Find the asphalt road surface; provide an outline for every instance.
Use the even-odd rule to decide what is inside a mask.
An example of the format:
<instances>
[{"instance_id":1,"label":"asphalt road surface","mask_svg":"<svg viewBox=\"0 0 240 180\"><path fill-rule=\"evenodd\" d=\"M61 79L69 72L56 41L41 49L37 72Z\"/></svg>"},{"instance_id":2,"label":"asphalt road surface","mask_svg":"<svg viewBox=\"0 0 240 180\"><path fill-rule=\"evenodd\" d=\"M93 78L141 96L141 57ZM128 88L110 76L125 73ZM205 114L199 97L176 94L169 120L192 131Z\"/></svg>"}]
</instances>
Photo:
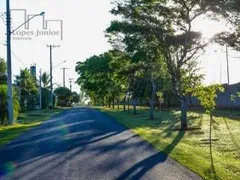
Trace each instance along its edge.
<instances>
[{"instance_id":1,"label":"asphalt road surface","mask_svg":"<svg viewBox=\"0 0 240 180\"><path fill-rule=\"evenodd\" d=\"M65 111L46 122L41 126L31 130L25 133L15 140L6 146L0 149L0 179L33 180L104 180L127 179L136 180L140 179L159 180L176 180L201 179L199 176L179 164L163 153L157 151L149 144L144 141L136 135L119 124L113 119L96 110L85 108L78 108Z\"/></svg>"}]
</instances>

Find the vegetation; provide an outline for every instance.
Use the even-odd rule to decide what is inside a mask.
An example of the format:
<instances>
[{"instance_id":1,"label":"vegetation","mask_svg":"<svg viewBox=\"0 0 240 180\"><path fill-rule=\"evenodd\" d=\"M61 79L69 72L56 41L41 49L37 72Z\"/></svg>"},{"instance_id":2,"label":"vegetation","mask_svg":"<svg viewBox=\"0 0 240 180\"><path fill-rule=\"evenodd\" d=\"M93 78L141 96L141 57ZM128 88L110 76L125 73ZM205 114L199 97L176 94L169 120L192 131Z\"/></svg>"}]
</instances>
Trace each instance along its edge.
<instances>
[{"instance_id":1,"label":"vegetation","mask_svg":"<svg viewBox=\"0 0 240 180\"><path fill-rule=\"evenodd\" d=\"M6 119L7 119L7 84L7 74L6 76L7 70L7 66L5 60L0 58L0 118L1 124L4 124ZM19 99L17 93L16 88L13 88L13 105L14 119L16 120L18 116L20 109Z\"/></svg>"},{"instance_id":2,"label":"vegetation","mask_svg":"<svg viewBox=\"0 0 240 180\"><path fill-rule=\"evenodd\" d=\"M20 74L17 76L16 77L16 84L19 90L20 103L22 112L26 111L27 110L33 110L35 105L37 105L37 92L38 92L36 79L31 75L30 70L26 68L27 69L24 69L20 70Z\"/></svg>"},{"instance_id":3,"label":"vegetation","mask_svg":"<svg viewBox=\"0 0 240 180\"><path fill-rule=\"evenodd\" d=\"M0 106L1 124L3 125L5 121L6 119L7 121L7 85L0 85ZM15 89L13 89L13 105L14 119L16 120L18 118L20 107L19 100Z\"/></svg>"},{"instance_id":4,"label":"vegetation","mask_svg":"<svg viewBox=\"0 0 240 180\"><path fill-rule=\"evenodd\" d=\"M61 107L67 107L71 106L71 102L72 94L71 90L65 87L60 87L56 89L55 89L54 93L55 93L58 99L57 100L57 105Z\"/></svg>"},{"instance_id":5,"label":"vegetation","mask_svg":"<svg viewBox=\"0 0 240 180\"><path fill-rule=\"evenodd\" d=\"M10 126L4 125L5 126L0 126L0 147L6 144L17 137L22 133L30 129L39 125L44 121L49 119L53 115L61 112L61 109L57 109L53 110L40 110L30 111L25 113L21 113L18 120L14 125Z\"/></svg>"},{"instance_id":6,"label":"vegetation","mask_svg":"<svg viewBox=\"0 0 240 180\"><path fill-rule=\"evenodd\" d=\"M240 176L240 169L239 152L240 142L239 138L240 132L239 130L240 126L239 120L240 115L238 111L234 112L234 114L228 111L217 111L214 113L213 130L212 153L210 153L209 140L209 115L199 112L189 112L189 131L178 131L181 125L179 120L181 115L180 111L161 111L161 119L157 119L154 121L149 121L147 110L143 110L136 116L120 111L105 108L101 108L103 112L105 112L116 119L120 123L131 129L136 133L156 147L159 151L163 151L182 164L200 175L205 179L237 180Z\"/></svg>"},{"instance_id":7,"label":"vegetation","mask_svg":"<svg viewBox=\"0 0 240 180\"><path fill-rule=\"evenodd\" d=\"M42 78L43 88L49 89L50 87L50 75L48 73L44 72L42 75L41 80Z\"/></svg>"},{"instance_id":8,"label":"vegetation","mask_svg":"<svg viewBox=\"0 0 240 180\"><path fill-rule=\"evenodd\" d=\"M114 109L123 105L123 112L108 111L121 122L152 143L159 149L169 154L183 164L197 172L207 179L216 178L229 179L229 177L236 179L239 175L238 163L234 158L239 159L235 149L239 148L239 142L235 143L237 138L228 124L239 126L239 122L225 116L214 118L217 94L225 89L218 85L203 86L204 75L199 73L198 59L209 44L217 42L222 45L227 45L235 50L240 51L239 1L235 0L204 0L200 1L192 0L161 0L151 1L129 0L115 0L111 13L117 17L106 30L106 35L112 45L113 50L89 57L86 61L77 63L76 71L79 75L78 83L89 98L92 105L101 105ZM220 33L210 39L204 39L200 32L193 30L193 24L200 17L206 17L213 20L219 18L223 19L231 25L231 31ZM179 106L180 111L161 112L157 119L155 108L158 104L161 111L163 105L168 107L173 98L175 100L174 104ZM198 99L205 112L199 113L188 113L192 98ZM138 107L143 105L148 107L149 119L146 115L147 111L142 114ZM210 115L209 126L206 126L207 119L205 113ZM221 143L227 144L232 141L233 143L224 149ZM227 132L218 131L218 125L221 129L223 125ZM232 95L231 100L237 99L237 95ZM123 113L131 111L134 116ZM210 135L206 141L206 135ZM129 110L132 105L132 111ZM222 156L224 162L221 161Z\"/></svg>"},{"instance_id":9,"label":"vegetation","mask_svg":"<svg viewBox=\"0 0 240 180\"><path fill-rule=\"evenodd\" d=\"M42 110L36 110L39 106L39 93L40 93L38 84L39 82L36 78L32 76L29 69L21 69L19 75L16 76L15 85L13 89L13 98L14 116L15 124L10 126L6 121L7 117L7 76L6 72L7 68L6 63L4 59L0 59L0 124L0 146L4 145L18 136L23 132L29 129L38 125L43 121L49 119L52 115L62 111L58 109L48 110L50 102L50 92L49 87L50 81L50 77L47 73L43 73L42 78L41 77L43 83L42 94ZM70 106L72 102L77 103L80 99L78 93L74 92L72 93L69 89L61 88L54 90L58 96L59 100L59 105L64 106ZM19 114L20 110L22 113Z\"/></svg>"},{"instance_id":10,"label":"vegetation","mask_svg":"<svg viewBox=\"0 0 240 180\"><path fill-rule=\"evenodd\" d=\"M7 71L7 67L6 63L4 59L0 58L0 84L7 84L7 77L6 73Z\"/></svg>"},{"instance_id":11,"label":"vegetation","mask_svg":"<svg viewBox=\"0 0 240 180\"><path fill-rule=\"evenodd\" d=\"M236 13L237 10L231 10L232 3L223 1L206 1L184 0L154 1L146 1L120 0L115 2L111 13L116 16L121 18L113 21L106 31L106 35L114 49L108 52L90 57L84 62L79 62L76 67L76 71L80 76L77 82L90 98L93 104L101 104L113 107L121 102L124 106L124 112L126 109L126 105L132 104L134 108L133 114L137 114L137 107L140 103L149 104L150 108L150 119L154 120L154 110L157 103L157 92L163 92L163 101L167 102L167 99L171 96L178 100L181 111L181 130L187 130L187 112L190 100L195 90L202 85L203 75L198 72L199 68L197 58L203 54L205 49L211 40L202 39L201 33L193 30L192 25L196 19L201 16L216 17L225 17L228 21L230 13Z\"/></svg>"}]
</instances>

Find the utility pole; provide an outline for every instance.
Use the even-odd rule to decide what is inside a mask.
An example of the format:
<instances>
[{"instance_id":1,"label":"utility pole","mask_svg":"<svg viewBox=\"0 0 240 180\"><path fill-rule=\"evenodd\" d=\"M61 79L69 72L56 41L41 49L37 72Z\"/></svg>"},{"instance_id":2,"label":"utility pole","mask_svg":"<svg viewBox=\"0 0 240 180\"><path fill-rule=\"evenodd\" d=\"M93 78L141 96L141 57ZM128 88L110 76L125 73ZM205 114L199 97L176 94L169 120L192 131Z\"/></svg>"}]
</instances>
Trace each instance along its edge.
<instances>
[{"instance_id":1,"label":"utility pole","mask_svg":"<svg viewBox=\"0 0 240 180\"><path fill-rule=\"evenodd\" d=\"M42 70L40 70L39 84L40 88L40 93L39 97L40 109L42 109Z\"/></svg>"},{"instance_id":2,"label":"utility pole","mask_svg":"<svg viewBox=\"0 0 240 180\"><path fill-rule=\"evenodd\" d=\"M66 70L70 68L64 68L66 67L62 68L63 72L63 87L66 87L66 82L65 84L66 80L65 82L66 78L65 80L66 76Z\"/></svg>"},{"instance_id":3,"label":"utility pole","mask_svg":"<svg viewBox=\"0 0 240 180\"><path fill-rule=\"evenodd\" d=\"M72 83L74 79L72 78L69 79L70 87L71 92L72 90Z\"/></svg>"},{"instance_id":4,"label":"utility pole","mask_svg":"<svg viewBox=\"0 0 240 180\"><path fill-rule=\"evenodd\" d=\"M228 51L228 47L226 44L226 54L227 68L227 74L228 86L230 83L229 70L229 58Z\"/></svg>"},{"instance_id":5,"label":"utility pole","mask_svg":"<svg viewBox=\"0 0 240 180\"><path fill-rule=\"evenodd\" d=\"M56 47L61 47L58 45L59 46L52 45L48 45L46 46L50 48L50 91L51 95L50 96L51 108L53 109L54 108L53 95L53 72L52 74L53 70L52 55L52 49Z\"/></svg>"},{"instance_id":6,"label":"utility pole","mask_svg":"<svg viewBox=\"0 0 240 180\"><path fill-rule=\"evenodd\" d=\"M11 19L10 4L10 0L6 0L6 25L7 43L7 75L8 93L7 103L8 105L8 122L11 126L14 122L13 117L13 102L12 85L12 70L11 53Z\"/></svg>"}]
</instances>

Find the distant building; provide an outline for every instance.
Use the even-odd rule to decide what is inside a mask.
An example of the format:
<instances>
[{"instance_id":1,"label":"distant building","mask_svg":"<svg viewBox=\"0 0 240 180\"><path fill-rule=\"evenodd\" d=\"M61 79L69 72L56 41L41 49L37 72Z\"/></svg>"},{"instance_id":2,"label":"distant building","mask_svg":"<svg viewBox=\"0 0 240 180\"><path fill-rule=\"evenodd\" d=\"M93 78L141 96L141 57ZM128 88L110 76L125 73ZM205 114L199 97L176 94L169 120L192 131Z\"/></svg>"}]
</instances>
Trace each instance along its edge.
<instances>
[{"instance_id":1,"label":"distant building","mask_svg":"<svg viewBox=\"0 0 240 180\"><path fill-rule=\"evenodd\" d=\"M32 76L36 79L36 64L35 64L31 66L30 67L30 72Z\"/></svg>"}]
</instances>

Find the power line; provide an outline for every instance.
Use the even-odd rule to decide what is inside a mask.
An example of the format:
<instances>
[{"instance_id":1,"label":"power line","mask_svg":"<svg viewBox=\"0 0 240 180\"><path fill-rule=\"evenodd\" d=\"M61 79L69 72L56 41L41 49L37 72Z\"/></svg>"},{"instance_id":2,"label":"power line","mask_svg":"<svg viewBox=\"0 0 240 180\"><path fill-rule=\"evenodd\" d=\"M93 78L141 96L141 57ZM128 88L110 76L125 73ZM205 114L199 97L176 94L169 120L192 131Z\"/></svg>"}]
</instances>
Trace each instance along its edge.
<instances>
[{"instance_id":1,"label":"power line","mask_svg":"<svg viewBox=\"0 0 240 180\"><path fill-rule=\"evenodd\" d=\"M12 55L25 67L27 67L19 57L12 51L11 50Z\"/></svg>"},{"instance_id":2,"label":"power line","mask_svg":"<svg viewBox=\"0 0 240 180\"><path fill-rule=\"evenodd\" d=\"M3 12L0 16L2 20L4 25L6 25L4 18L4 15Z\"/></svg>"},{"instance_id":3,"label":"power line","mask_svg":"<svg viewBox=\"0 0 240 180\"><path fill-rule=\"evenodd\" d=\"M25 67L27 67L26 64L24 64L22 60L12 51L11 50L11 54ZM7 45L0 42L1 45L5 46Z\"/></svg>"}]
</instances>

